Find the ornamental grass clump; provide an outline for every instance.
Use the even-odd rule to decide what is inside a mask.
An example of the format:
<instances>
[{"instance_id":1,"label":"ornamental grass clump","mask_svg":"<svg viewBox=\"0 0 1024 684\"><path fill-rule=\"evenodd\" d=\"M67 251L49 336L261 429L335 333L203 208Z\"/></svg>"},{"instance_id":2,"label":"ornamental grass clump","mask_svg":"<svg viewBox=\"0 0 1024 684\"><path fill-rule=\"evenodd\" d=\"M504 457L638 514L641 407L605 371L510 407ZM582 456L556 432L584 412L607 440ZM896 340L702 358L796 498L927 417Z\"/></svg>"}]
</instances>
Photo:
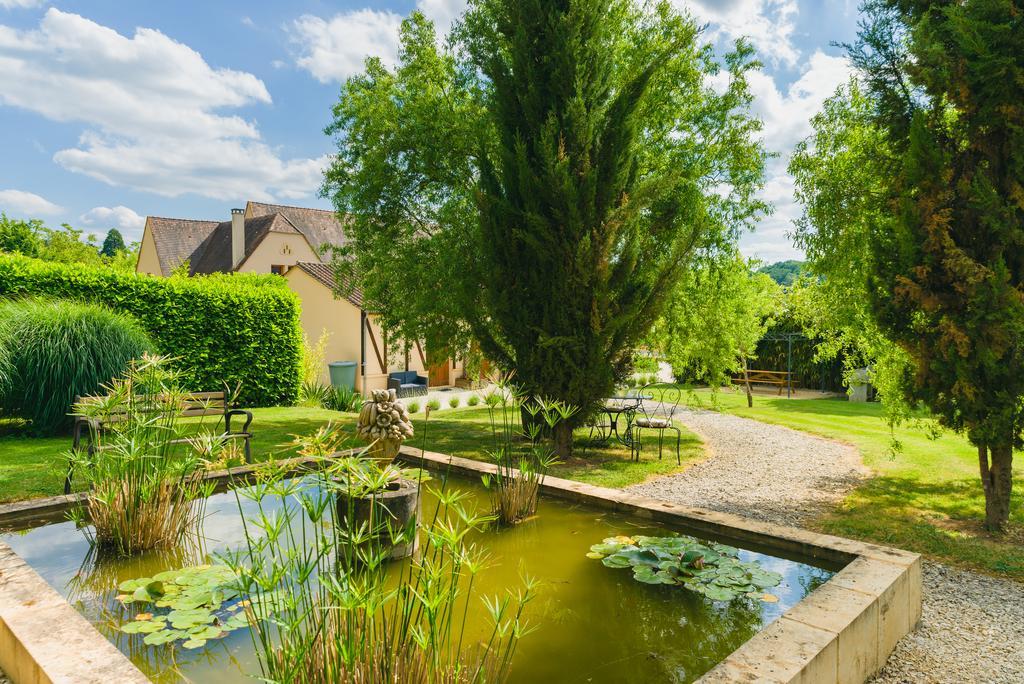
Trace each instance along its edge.
<instances>
[{"instance_id":1,"label":"ornamental grass clump","mask_svg":"<svg viewBox=\"0 0 1024 684\"><path fill-rule=\"evenodd\" d=\"M29 421L33 433L52 434L71 425L69 414L76 397L95 393L106 383L125 372L131 362L153 348L152 343L137 321L127 315L114 312L100 305L61 300L20 299L0 303L0 411Z\"/></svg>"},{"instance_id":2,"label":"ornamental grass clump","mask_svg":"<svg viewBox=\"0 0 1024 684\"><path fill-rule=\"evenodd\" d=\"M181 418L186 393L178 386L178 373L169 369L167 357L145 355L140 361L133 363L127 373L107 386L104 394L86 399L75 406L75 415L88 420L94 449L73 451L70 458L76 470L84 475L89 486L85 508L92 527L83 526L92 543L104 550L127 556L148 550L173 548L195 531L203 515L205 500L212 492L213 485L202 478L207 462L218 462L223 444L219 438L204 431L202 423L185 426Z\"/></svg>"},{"instance_id":3,"label":"ornamental grass clump","mask_svg":"<svg viewBox=\"0 0 1024 684\"><path fill-rule=\"evenodd\" d=\"M529 396L503 378L498 384L497 388L485 397L491 428L493 447L488 454L497 467L497 473L483 476L484 485L491 494L493 513L502 524L515 524L535 513L539 491L548 471L558 460L550 439L557 425L572 418L577 410L560 402Z\"/></svg>"},{"instance_id":4,"label":"ornamental grass clump","mask_svg":"<svg viewBox=\"0 0 1024 684\"><path fill-rule=\"evenodd\" d=\"M466 507L466 494L442 488L433 491L438 503L412 528L391 531L396 537L421 536L420 551L411 561L388 564L386 547L372 543L379 536L366 520L356 523L338 507L339 494L350 500L351 474L360 468L326 462L326 469L301 479L289 479L288 473L273 465L258 472L253 486L236 490L240 510L250 511L244 516L246 547L225 556L224 561L240 577L239 585L250 619L262 680L291 684L442 682L447 683L501 682L506 678L519 639L529 631L522 612L534 596L535 584L527 579L519 590L493 597L480 597L475 579L489 564L488 554L466 540L469 534L487 525L491 519ZM467 633L466 616L482 606L488 611L493 625L483 633Z\"/></svg>"}]
</instances>

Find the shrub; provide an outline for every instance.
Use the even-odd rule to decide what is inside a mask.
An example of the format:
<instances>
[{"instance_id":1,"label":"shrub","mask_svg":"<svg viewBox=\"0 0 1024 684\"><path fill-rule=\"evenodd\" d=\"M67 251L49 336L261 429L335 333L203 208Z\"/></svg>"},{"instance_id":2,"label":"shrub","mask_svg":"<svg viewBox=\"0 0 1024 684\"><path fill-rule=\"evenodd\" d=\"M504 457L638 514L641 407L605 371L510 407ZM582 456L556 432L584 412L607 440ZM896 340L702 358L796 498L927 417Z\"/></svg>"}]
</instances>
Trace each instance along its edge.
<instances>
[{"instance_id":1,"label":"shrub","mask_svg":"<svg viewBox=\"0 0 1024 684\"><path fill-rule=\"evenodd\" d=\"M459 395L450 397L448 402L449 406L453 409L458 408L461 402Z\"/></svg>"},{"instance_id":2,"label":"shrub","mask_svg":"<svg viewBox=\"0 0 1024 684\"><path fill-rule=\"evenodd\" d=\"M480 403L480 399L478 395L473 394L468 397L467 401L467 405L471 407L475 407Z\"/></svg>"},{"instance_id":3,"label":"shrub","mask_svg":"<svg viewBox=\"0 0 1024 684\"><path fill-rule=\"evenodd\" d=\"M328 388L328 398L324 405L324 408L341 412L357 412L361 409L364 402L363 397L356 391L345 386L340 387L332 387Z\"/></svg>"},{"instance_id":4,"label":"shrub","mask_svg":"<svg viewBox=\"0 0 1024 684\"><path fill-rule=\"evenodd\" d=\"M439 409L441 405L438 399L434 398L429 400L426 405L430 411L435 411Z\"/></svg>"},{"instance_id":5,"label":"shrub","mask_svg":"<svg viewBox=\"0 0 1024 684\"><path fill-rule=\"evenodd\" d=\"M187 278L165 278L116 272L110 269L46 262L16 255L0 255L0 297L36 294L94 302L135 317L152 340L158 352L171 358L181 373L181 385L190 391L217 391L240 384L239 402L252 406L294 404L299 389L302 354L302 341L298 299L281 278L269 275L225 274Z\"/></svg>"},{"instance_id":6,"label":"shrub","mask_svg":"<svg viewBox=\"0 0 1024 684\"><path fill-rule=\"evenodd\" d=\"M0 388L0 407L5 413L27 419L36 433L51 433L71 424L69 414L76 396L94 394L126 370L131 362L154 346L137 321L98 305L58 300L23 299L0 302L0 347L4 350L0 364L0 375L7 375L7 380Z\"/></svg>"},{"instance_id":7,"label":"shrub","mask_svg":"<svg viewBox=\"0 0 1024 684\"><path fill-rule=\"evenodd\" d=\"M314 408L326 408L331 401L331 397L333 390L332 386L324 384L318 381L307 381L302 382L299 390L298 403L302 406Z\"/></svg>"},{"instance_id":8,"label":"shrub","mask_svg":"<svg viewBox=\"0 0 1024 684\"><path fill-rule=\"evenodd\" d=\"M414 414L420 412L420 405L417 401L407 402L406 406L407 410L410 414Z\"/></svg>"}]
</instances>

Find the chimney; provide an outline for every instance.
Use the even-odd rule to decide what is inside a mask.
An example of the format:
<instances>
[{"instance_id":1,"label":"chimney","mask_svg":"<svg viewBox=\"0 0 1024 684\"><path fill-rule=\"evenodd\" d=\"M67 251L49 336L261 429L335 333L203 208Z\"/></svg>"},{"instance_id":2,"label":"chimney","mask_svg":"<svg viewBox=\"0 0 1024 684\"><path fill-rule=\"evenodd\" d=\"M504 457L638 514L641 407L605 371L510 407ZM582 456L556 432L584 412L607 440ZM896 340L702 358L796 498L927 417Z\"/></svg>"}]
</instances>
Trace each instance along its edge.
<instances>
[{"instance_id":1,"label":"chimney","mask_svg":"<svg viewBox=\"0 0 1024 684\"><path fill-rule=\"evenodd\" d=\"M233 208L231 211L231 239L232 261L232 270L237 269L245 257L245 239L244 210L239 208Z\"/></svg>"}]
</instances>

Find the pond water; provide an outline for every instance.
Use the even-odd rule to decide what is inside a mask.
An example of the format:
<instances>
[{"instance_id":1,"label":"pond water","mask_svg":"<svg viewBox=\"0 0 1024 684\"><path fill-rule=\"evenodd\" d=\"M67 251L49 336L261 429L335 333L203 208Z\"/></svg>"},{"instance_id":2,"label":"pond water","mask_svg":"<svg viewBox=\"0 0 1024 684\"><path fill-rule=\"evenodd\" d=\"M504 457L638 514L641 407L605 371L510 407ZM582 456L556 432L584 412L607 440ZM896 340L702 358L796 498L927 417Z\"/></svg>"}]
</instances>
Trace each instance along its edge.
<instances>
[{"instance_id":1,"label":"pond water","mask_svg":"<svg viewBox=\"0 0 1024 684\"><path fill-rule=\"evenodd\" d=\"M679 587L643 584L634 580L629 569L613 569L585 556L591 546L612 535L667 535L671 528L625 515L555 499L541 499L537 516L515 527L481 531L474 540L488 548L495 563L475 580L482 594L498 594L520 585L523 571L541 582L537 598L527 608L528 618L537 629L520 641L509 681L516 683L649 681L683 683L695 680L833 574L829 569L741 549L741 560L757 560L764 568L782 574L782 584L769 590L780 600L769 603L744 597L727 603L710 601ZM172 554L150 554L130 559L95 561L84 533L68 521L5 534L1 538L145 672L158 682L251 682L259 670L248 629L238 630L195 651L168 645L144 646L141 635L128 635L116 631L125 614L115 598L119 582L203 562L211 554L239 548L244 542L242 520L234 493L220 493L209 499L201 544ZM479 482L453 478L447 483L469 493L485 511L488 497ZM485 610L470 613L470 632L485 630ZM423 510L433 511L433 497L424 491Z\"/></svg>"}]
</instances>

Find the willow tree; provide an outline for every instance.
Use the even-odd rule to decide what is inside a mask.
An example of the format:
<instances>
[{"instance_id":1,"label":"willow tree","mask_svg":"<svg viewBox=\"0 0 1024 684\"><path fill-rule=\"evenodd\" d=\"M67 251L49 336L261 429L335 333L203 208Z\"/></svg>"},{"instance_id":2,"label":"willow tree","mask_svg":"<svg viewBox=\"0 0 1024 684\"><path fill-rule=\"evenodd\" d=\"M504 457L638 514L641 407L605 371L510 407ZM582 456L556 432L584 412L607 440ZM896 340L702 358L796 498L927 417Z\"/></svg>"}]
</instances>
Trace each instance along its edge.
<instances>
[{"instance_id":1,"label":"willow tree","mask_svg":"<svg viewBox=\"0 0 1024 684\"><path fill-rule=\"evenodd\" d=\"M875 0L867 4L867 19L851 54L873 101L873 120L883 133L889 151L881 168L885 181L878 199L883 204L869 230L872 271L867 287L881 330L901 345L913 361L913 376L905 387L909 398L925 402L946 426L965 433L976 447L986 502L986 528L999 531L1007 523L1010 511L1013 449L1021 447L1024 409L1024 7L1010 0L972 0L965 2Z\"/></svg>"},{"instance_id":2,"label":"willow tree","mask_svg":"<svg viewBox=\"0 0 1024 684\"><path fill-rule=\"evenodd\" d=\"M761 183L765 155L755 136L761 125L747 114L750 98L744 74L757 66L747 45L741 43L726 58L723 74L694 22L664 2L647 4L626 0L475 0L443 49L438 47L431 25L415 13L403 26L400 60L394 72L371 60L366 72L345 84L330 132L337 137L338 153L324 187L349 222L350 243L336 255L336 267L351 274L396 333L438 349L470 340L528 391L580 407L576 420L582 420L628 371L633 349L654 323L694 250L726 246L764 208L753 196ZM571 453L571 423L555 434L561 456Z\"/></svg>"}]
</instances>

